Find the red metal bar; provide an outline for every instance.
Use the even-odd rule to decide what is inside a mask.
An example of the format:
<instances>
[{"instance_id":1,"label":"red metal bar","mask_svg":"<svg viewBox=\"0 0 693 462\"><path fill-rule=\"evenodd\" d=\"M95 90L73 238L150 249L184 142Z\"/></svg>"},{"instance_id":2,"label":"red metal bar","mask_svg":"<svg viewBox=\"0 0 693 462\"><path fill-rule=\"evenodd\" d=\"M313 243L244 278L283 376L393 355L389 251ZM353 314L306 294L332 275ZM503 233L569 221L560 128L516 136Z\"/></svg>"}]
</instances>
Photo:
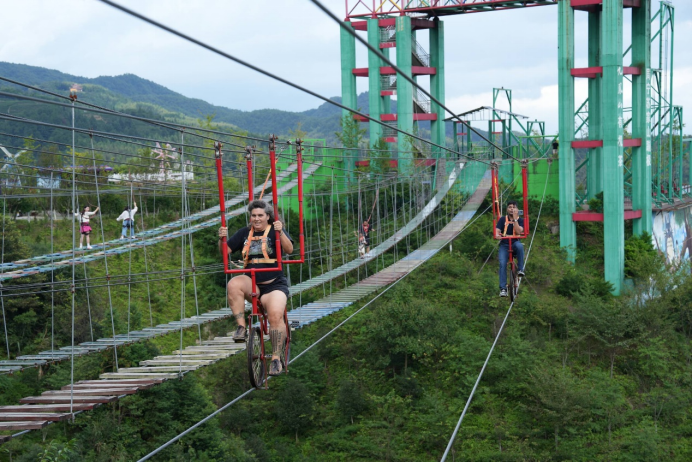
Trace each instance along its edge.
<instances>
[{"instance_id":1,"label":"red metal bar","mask_svg":"<svg viewBox=\"0 0 693 462\"><path fill-rule=\"evenodd\" d=\"M491 168L492 178L492 205L493 227L493 237L498 239L496 230L496 226L498 221L500 217L500 210L498 184L498 165L495 163L493 163Z\"/></svg>"},{"instance_id":2,"label":"red metal bar","mask_svg":"<svg viewBox=\"0 0 693 462\"><path fill-rule=\"evenodd\" d=\"M276 137L271 134L269 146L270 163L272 182L272 187L273 209L275 219L278 219L278 199L276 175L276 153L275 151L276 147L275 143ZM278 270L282 271L282 253L280 237L281 237L281 232L275 230L275 250L276 250Z\"/></svg>"},{"instance_id":3,"label":"red metal bar","mask_svg":"<svg viewBox=\"0 0 693 462\"><path fill-rule=\"evenodd\" d=\"M641 68L637 66L624 66L623 69L623 74L626 75L641 75Z\"/></svg>"},{"instance_id":4,"label":"red metal bar","mask_svg":"<svg viewBox=\"0 0 693 462\"><path fill-rule=\"evenodd\" d=\"M351 70L353 74L358 77L368 77L369 74L368 69L369 68L355 68Z\"/></svg>"},{"instance_id":5,"label":"red metal bar","mask_svg":"<svg viewBox=\"0 0 693 462\"><path fill-rule=\"evenodd\" d=\"M299 218L299 240L300 260L286 260L282 263L287 264L305 263L305 248L304 225L303 190L302 153L303 149L301 144L303 140L296 140L297 150L297 163L298 185Z\"/></svg>"},{"instance_id":6,"label":"red metal bar","mask_svg":"<svg viewBox=\"0 0 693 462\"><path fill-rule=\"evenodd\" d=\"M223 182L222 163L222 143L216 141L215 146L215 158L217 174L218 187L220 204L221 220L221 226L226 228L226 216L225 218L226 208ZM228 251L222 252L223 258L224 270L228 270ZM225 251L227 246L227 237L223 237L222 241Z\"/></svg>"},{"instance_id":7,"label":"red metal bar","mask_svg":"<svg viewBox=\"0 0 693 462\"><path fill-rule=\"evenodd\" d=\"M396 95L396 90L382 90L381 92L381 96L391 96Z\"/></svg>"},{"instance_id":8,"label":"red metal bar","mask_svg":"<svg viewBox=\"0 0 693 462\"><path fill-rule=\"evenodd\" d=\"M572 218L574 222L586 221L595 222L604 222L604 214L600 213L585 211L580 212L573 212ZM629 211L624 211L624 219L629 220L638 218L642 218L642 210L631 210Z\"/></svg>"},{"instance_id":9,"label":"red metal bar","mask_svg":"<svg viewBox=\"0 0 693 462\"><path fill-rule=\"evenodd\" d=\"M572 141L571 143L571 147L574 148L590 148L603 147L603 140L583 140L579 141Z\"/></svg>"},{"instance_id":10,"label":"red metal bar","mask_svg":"<svg viewBox=\"0 0 693 462\"><path fill-rule=\"evenodd\" d=\"M527 161L522 161L522 170L523 192L524 221L523 219L524 226L523 227L524 231L522 237L526 238L529 234L529 230L530 226L529 221L528 193L528 180L527 165Z\"/></svg>"},{"instance_id":11,"label":"red metal bar","mask_svg":"<svg viewBox=\"0 0 693 462\"><path fill-rule=\"evenodd\" d=\"M635 138L631 139L624 139L623 142L623 147L638 147L642 146L642 139L640 138Z\"/></svg>"},{"instance_id":12,"label":"red metal bar","mask_svg":"<svg viewBox=\"0 0 693 462\"><path fill-rule=\"evenodd\" d=\"M360 167L366 167L370 165L370 160L362 160L360 161L355 161L355 166Z\"/></svg>"},{"instance_id":13,"label":"red metal bar","mask_svg":"<svg viewBox=\"0 0 693 462\"><path fill-rule=\"evenodd\" d=\"M597 74L603 75L603 67L599 66L594 67L580 68L574 68L570 70L571 76L575 77L592 78L596 78Z\"/></svg>"},{"instance_id":14,"label":"red metal bar","mask_svg":"<svg viewBox=\"0 0 693 462\"><path fill-rule=\"evenodd\" d=\"M246 147L246 161L248 180L248 188L249 200L251 203L254 199L254 194L253 192L254 188L252 174L252 150L250 147Z\"/></svg>"}]
</instances>

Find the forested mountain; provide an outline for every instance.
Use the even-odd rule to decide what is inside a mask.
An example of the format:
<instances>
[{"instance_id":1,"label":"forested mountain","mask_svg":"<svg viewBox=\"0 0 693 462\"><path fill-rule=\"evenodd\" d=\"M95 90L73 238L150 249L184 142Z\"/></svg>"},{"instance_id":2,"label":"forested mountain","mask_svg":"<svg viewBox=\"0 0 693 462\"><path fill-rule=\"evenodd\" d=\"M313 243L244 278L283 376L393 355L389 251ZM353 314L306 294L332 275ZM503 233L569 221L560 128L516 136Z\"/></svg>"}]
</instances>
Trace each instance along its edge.
<instances>
[{"instance_id":1,"label":"forested mountain","mask_svg":"<svg viewBox=\"0 0 693 462\"><path fill-rule=\"evenodd\" d=\"M339 121L342 109L325 102L316 108L301 112L293 112L274 109L261 109L250 111L244 111L215 105L199 99L187 97L160 85L132 74L91 78L72 75L55 70L15 63L0 62L0 76L43 88L66 93L74 83L81 84L85 89L84 100L113 108L135 103L147 103L166 112L178 113L193 119L199 119L209 115L215 115L215 122L226 123L253 134L264 136L270 133L288 135L300 125L301 130L306 131L308 137L326 139L333 144L336 140L335 133L340 130ZM368 91L358 95L357 106L362 112L368 113ZM425 134L430 130L430 121L419 122L420 133ZM0 87L6 91L8 86L18 88L5 82L0 82ZM452 126L446 128L448 137L452 137ZM341 102L340 96L330 98L337 102ZM396 112L395 102L393 100L391 111ZM4 105L0 105L0 112L7 112L2 109ZM478 141L478 136L474 135L474 140Z\"/></svg>"}]
</instances>

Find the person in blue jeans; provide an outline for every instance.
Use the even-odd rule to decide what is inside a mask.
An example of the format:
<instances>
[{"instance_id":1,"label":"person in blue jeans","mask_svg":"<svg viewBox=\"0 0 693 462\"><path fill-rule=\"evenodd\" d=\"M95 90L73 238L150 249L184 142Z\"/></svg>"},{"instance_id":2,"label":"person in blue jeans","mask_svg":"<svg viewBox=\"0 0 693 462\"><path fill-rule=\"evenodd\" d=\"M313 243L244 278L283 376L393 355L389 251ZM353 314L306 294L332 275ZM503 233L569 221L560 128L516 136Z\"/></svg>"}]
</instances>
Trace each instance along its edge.
<instances>
[{"instance_id":1,"label":"person in blue jeans","mask_svg":"<svg viewBox=\"0 0 693 462\"><path fill-rule=\"evenodd\" d=\"M127 205L121 215L115 220L122 221L122 230L121 239L126 239L128 228L130 231L130 238L134 239L134 232L135 224L134 217L138 210L136 202L133 203L134 207L131 209Z\"/></svg>"},{"instance_id":2,"label":"person in blue jeans","mask_svg":"<svg viewBox=\"0 0 693 462\"><path fill-rule=\"evenodd\" d=\"M507 215L500 218L496 225L496 237L517 236L524 233L524 218L519 218L519 211L516 200L507 202ZM507 297L507 267L509 256L509 248L508 239L501 239L498 256L500 265L499 272L500 297ZM518 275L524 278L524 248L519 239L510 239L513 255L516 258L518 267Z\"/></svg>"}]
</instances>

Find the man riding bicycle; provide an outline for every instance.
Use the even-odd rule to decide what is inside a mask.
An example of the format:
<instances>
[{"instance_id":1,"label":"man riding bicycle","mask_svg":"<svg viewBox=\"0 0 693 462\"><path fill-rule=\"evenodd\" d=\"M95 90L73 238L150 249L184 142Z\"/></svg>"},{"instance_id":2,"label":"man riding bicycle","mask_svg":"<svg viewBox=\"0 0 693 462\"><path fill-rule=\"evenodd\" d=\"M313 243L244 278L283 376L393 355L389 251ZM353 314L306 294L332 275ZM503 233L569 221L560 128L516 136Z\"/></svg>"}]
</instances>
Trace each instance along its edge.
<instances>
[{"instance_id":1,"label":"man riding bicycle","mask_svg":"<svg viewBox=\"0 0 693 462\"><path fill-rule=\"evenodd\" d=\"M509 248L511 245L513 255L517 259L518 269L518 276L524 277L524 247L520 239L501 239L498 256L500 265L499 272L500 297L507 297L507 266L509 258ZM511 236L518 236L524 234L524 218L519 218L519 210L516 201L510 200L507 204L507 215L500 218L496 225L496 238ZM511 241L509 245L507 241Z\"/></svg>"}]
</instances>

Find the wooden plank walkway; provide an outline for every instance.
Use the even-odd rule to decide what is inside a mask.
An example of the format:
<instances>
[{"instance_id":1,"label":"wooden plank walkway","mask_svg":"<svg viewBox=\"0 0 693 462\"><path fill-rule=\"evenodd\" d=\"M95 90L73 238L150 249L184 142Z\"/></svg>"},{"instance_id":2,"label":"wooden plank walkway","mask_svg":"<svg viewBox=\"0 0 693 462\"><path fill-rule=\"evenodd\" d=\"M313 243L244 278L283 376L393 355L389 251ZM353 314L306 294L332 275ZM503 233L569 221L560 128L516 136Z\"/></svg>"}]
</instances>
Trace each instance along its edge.
<instances>
[{"instance_id":1,"label":"wooden plank walkway","mask_svg":"<svg viewBox=\"0 0 693 462\"><path fill-rule=\"evenodd\" d=\"M245 343L234 343L230 333L225 337L218 337L184 349L174 351L172 355L156 357L152 360L142 361L140 367L122 368L117 372L100 374L100 380L81 381L57 391L46 391L41 396L24 398L19 406L0 406L0 431L22 431L42 428L53 422L70 417L70 402L73 412L90 410L99 405L116 400L169 379L178 378L188 372L210 364L245 350ZM422 246L394 264L367 278L332 295L293 310L288 315L292 327L299 328L310 324L325 316L344 308L405 276L422 263L430 259L445 246L447 242L461 232L474 215L490 188L490 175L487 171L476 191L457 215L437 234ZM35 420L25 417L21 420L11 416L19 414L34 414ZM0 435L0 443L7 440L12 435ZM49 418L41 419L38 414L51 414ZM151 362L162 362L161 366Z\"/></svg>"}]
</instances>

